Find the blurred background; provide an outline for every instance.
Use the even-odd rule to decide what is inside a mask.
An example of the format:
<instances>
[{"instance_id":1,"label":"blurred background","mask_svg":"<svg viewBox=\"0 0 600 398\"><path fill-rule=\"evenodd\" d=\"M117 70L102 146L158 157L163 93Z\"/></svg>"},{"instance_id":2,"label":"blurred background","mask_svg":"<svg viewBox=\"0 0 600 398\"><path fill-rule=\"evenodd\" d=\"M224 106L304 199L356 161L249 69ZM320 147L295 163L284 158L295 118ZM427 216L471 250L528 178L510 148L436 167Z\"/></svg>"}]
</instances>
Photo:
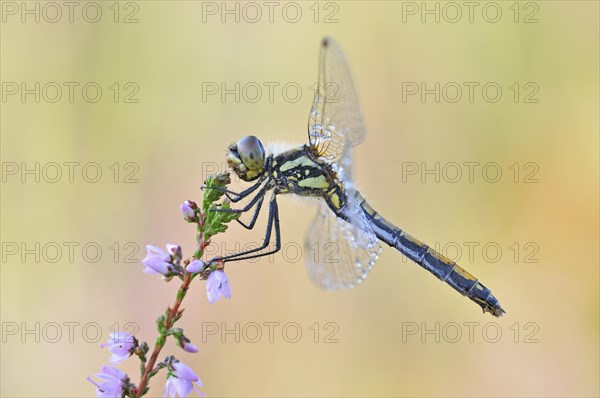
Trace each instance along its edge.
<instances>
[{"instance_id":1,"label":"blurred background","mask_svg":"<svg viewBox=\"0 0 600 398\"><path fill-rule=\"evenodd\" d=\"M92 396L95 388L85 379L108 363L108 352L99 348L111 331L124 330L153 345L156 317L173 302L178 285L141 272L145 244L179 243L188 256L194 249L194 228L182 219L178 206L184 199L200 200L204 177L224 168L227 146L250 133L266 142L280 140L302 145L306 140L306 125L317 75L319 42L326 35L333 36L346 52L360 97L369 136L354 153L356 183L375 208L400 227L454 259L491 289L508 313L500 320L492 317L392 249L385 249L366 282L353 290L325 293L310 283L305 268L304 237L316 209L286 197L279 199L284 252L262 260L227 265L233 298L209 305L203 284L195 280L184 303L186 311L179 324L201 351L190 355L169 342L160 358L172 353L199 373L208 396L599 396L598 5L587 1L446 3L442 2L213 2L113 1L89 3L2 2L1 38L2 134L1 396ZM214 253L232 251L263 238L264 219L252 232L235 225L214 240ZM118 366L138 382L137 362L131 359ZM152 380L150 396L162 396L163 375Z\"/></svg>"}]
</instances>

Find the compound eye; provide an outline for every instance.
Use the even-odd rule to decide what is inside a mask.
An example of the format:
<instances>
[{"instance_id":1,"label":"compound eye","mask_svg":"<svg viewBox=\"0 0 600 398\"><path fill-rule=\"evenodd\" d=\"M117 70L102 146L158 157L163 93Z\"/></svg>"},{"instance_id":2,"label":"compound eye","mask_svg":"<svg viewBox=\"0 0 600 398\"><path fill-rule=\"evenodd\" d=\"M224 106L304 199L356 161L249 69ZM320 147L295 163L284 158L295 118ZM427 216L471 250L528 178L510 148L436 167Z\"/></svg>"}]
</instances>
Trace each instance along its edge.
<instances>
[{"instance_id":1,"label":"compound eye","mask_svg":"<svg viewBox=\"0 0 600 398\"><path fill-rule=\"evenodd\" d=\"M257 172L263 169L265 154L264 148L260 140L254 136L246 136L237 143L237 151L240 158L249 170Z\"/></svg>"}]
</instances>

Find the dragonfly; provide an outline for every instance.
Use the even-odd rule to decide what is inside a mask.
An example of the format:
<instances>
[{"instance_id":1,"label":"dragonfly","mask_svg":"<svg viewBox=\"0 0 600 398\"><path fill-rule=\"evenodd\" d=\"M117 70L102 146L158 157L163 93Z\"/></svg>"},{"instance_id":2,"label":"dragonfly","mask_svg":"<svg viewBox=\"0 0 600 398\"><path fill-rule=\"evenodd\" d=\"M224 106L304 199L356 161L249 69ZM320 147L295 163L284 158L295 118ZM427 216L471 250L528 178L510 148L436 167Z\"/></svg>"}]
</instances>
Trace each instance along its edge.
<instances>
[{"instance_id":1,"label":"dragonfly","mask_svg":"<svg viewBox=\"0 0 600 398\"><path fill-rule=\"evenodd\" d=\"M319 199L319 210L306 236L305 247L309 249L327 243L336 244L337 256L307 256L308 273L313 282L325 290L352 288L365 279L379 257L382 242L392 247L480 306L486 312L498 317L505 312L490 290L456 263L399 228L375 211L356 188L352 178L351 150L365 140L365 129L356 91L345 55L337 43L330 38L324 38L320 47L319 79L308 121L308 143L285 151L268 150L256 136L247 136L230 146L226 158L227 164L241 180L253 184L240 192L220 188L233 204L245 200L246 204L240 208L222 208L214 210L252 214L248 222L237 220L246 230L254 227L266 199L268 208L267 227L263 243L255 248L226 256L213 258L209 263L239 261L270 255L281 249L280 219L277 199L282 193ZM269 244L274 233L274 246Z\"/></svg>"}]
</instances>

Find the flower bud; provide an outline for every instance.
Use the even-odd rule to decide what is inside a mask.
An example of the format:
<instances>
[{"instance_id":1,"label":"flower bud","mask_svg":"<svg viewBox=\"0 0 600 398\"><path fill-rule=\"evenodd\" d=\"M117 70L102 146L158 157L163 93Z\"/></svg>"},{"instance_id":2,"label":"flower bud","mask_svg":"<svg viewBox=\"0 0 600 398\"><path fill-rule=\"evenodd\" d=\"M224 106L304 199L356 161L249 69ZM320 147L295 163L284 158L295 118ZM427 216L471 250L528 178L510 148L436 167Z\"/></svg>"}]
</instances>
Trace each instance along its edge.
<instances>
[{"instance_id":1,"label":"flower bud","mask_svg":"<svg viewBox=\"0 0 600 398\"><path fill-rule=\"evenodd\" d=\"M198 221L198 217L196 213L196 212L198 208L196 203L192 201L186 200L180 205L180 209L182 213L185 220L189 222L196 222Z\"/></svg>"},{"instance_id":2,"label":"flower bud","mask_svg":"<svg viewBox=\"0 0 600 398\"><path fill-rule=\"evenodd\" d=\"M182 347L184 351L191 353L195 353L199 351L198 347L186 338L184 338L183 341Z\"/></svg>"},{"instance_id":3,"label":"flower bud","mask_svg":"<svg viewBox=\"0 0 600 398\"><path fill-rule=\"evenodd\" d=\"M205 268L205 263L201 260L195 259L186 267L186 271L190 273L195 273L202 272Z\"/></svg>"}]
</instances>

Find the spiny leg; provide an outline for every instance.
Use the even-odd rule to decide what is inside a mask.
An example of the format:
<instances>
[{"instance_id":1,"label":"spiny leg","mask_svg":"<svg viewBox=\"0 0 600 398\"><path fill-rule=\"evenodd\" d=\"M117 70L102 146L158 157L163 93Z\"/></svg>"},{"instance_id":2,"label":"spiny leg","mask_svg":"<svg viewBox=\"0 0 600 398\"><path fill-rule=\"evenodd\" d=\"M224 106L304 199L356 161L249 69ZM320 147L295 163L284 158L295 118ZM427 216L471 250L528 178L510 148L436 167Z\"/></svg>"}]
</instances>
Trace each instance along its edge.
<instances>
[{"instance_id":1,"label":"spiny leg","mask_svg":"<svg viewBox=\"0 0 600 398\"><path fill-rule=\"evenodd\" d=\"M281 240L278 207L274 196L273 196L270 203L269 210L269 223L264 242L260 247L231 256L227 261L236 261L247 260L270 255L278 252L281 248ZM275 230L275 249L262 253L254 254L251 253L257 252L266 248L270 242L270 238L273 226Z\"/></svg>"},{"instance_id":2,"label":"spiny leg","mask_svg":"<svg viewBox=\"0 0 600 398\"><path fill-rule=\"evenodd\" d=\"M261 185L263 181L259 179L259 181L250 187L241 192L236 192L220 187L210 187L204 186L200 189L214 189L224 193L227 197L232 203L236 203L245 198L255 191ZM233 197L229 195L235 195Z\"/></svg>"},{"instance_id":3,"label":"spiny leg","mask_svg":"<svg viewBox=\"0 0 600 398\"><path fill-rule=\"evenodd\" d=\"M244 213L251 209L262 197L264 197L268 187L267 185L263 186L258 193L252 199L247 205L240 209L225 209L221 208L217 209L213 209L210 211L213 211L225 213Z\"/></svg>"},{"instance_id":4,"label":"spiny leg","mask_svg":"<svg viewBox=\"0 0 600 398\"><path fill-rule=\"evenodd\" d=\"M245 228L250 230L253 229L259 215L264 199L265 195L263 194L260 198L257 204L252 218L249 224L245 224L242 220L237 219L236 220L239 224Z\"/></svg>"},{"instance_id":5,"label":"spiny leg","mask_svg":"<svg viewBox=\"0 0 600 398\"><path fill-rule=\"evenodd\" d=\"M267 188L266 184L257 194L244 208L240 209L214 209L211 211L220 212L243 213L249 210L256 204L256 208L249 224L246 224L238 219L235 220L246 229L252 229L256 222L259 215ZM259 184L255 184L255 187L251 187L252 190L248 189L249 192L244 195L247 196L257 188L254 188L261 185Z\"/></svg>"},{"instance_id":6,"label":"spiny leg","mask_svg":"<svg viewBox=\"0 0 600 398\"><path fill-rule=\"evenodd\" d=\"M281 248L281 243L280 226L278 208L276 201L272 198L272 203L270 203L270 216L271 216L271 210L273 210L273 224L275 231L275 248L272 250L266 252L253 255L249 255L242 257L236 258L232 261L236 261L247 260L257 258L270 255L278 252ZM270 231L269 236L265 238L265 242L263 242L263 246L258 250L261 250L268 246L270 239ZM245 253L239 253L238 255L242 255ZM272 204L274 208L271 208Z\"/></svg>"},{"instance_id":7,"label":"spiny leg","mask_svg":"<svg viewBox=\"0 0 600 398\"><path fill-rule=\"evenodd\" d=\"M224 262L244 260L261 257L275 253L279 251L281 247L280 225L279 222L278 206L276 200L276 193L273 193L269 205L269 210L268 223L265 238L262 245L259 247L235 254L222 257L215 257L208 262L209 265L215 262L223 261ZM266 252L257 254L253 254L266 248L269 244L273 226L275 229L275 247L273 250Z\"/></svg>"}]
</instances>

